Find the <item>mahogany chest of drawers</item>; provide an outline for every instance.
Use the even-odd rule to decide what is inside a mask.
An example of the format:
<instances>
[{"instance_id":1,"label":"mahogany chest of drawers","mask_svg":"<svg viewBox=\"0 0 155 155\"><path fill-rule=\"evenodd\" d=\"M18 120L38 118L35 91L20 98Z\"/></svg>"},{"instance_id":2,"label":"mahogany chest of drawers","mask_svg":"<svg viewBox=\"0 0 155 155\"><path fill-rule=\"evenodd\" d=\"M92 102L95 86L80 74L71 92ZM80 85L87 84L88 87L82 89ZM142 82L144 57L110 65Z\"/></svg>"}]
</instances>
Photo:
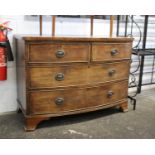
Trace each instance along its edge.
<instances>
[{"instance_id":1,"label":"mahogany chest of drawers","mask_svg":"<svg viewBox=\"0 0 155 155\"><path fill-rule=\"evenodd\" d=\"M51 117L74 114L88 112L115 106L119 106L123 111L127 111L128 107L127 99L128 91L128 82L130 66L130 61L132 44L133 38L96 38L92 37L88 38L72 37L59 37L27 36L16 36L17 64L17 70L18 100L19 107L22 111L25 117L25 130L35 130L36 127L41 121L49 119Z\"/></svg>"}]
</instances>

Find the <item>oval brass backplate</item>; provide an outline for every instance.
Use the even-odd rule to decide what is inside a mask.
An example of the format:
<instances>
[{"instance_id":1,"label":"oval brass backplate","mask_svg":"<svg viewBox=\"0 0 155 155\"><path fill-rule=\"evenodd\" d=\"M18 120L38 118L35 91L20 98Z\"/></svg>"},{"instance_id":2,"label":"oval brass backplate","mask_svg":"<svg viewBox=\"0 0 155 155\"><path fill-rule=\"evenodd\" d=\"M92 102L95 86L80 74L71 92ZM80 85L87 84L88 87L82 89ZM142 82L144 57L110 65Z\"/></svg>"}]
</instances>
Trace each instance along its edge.
<instances>
[{"instance_id":1,"label":"oval brass backplate","mask_svg":"<svg viewBox=\"0 0 155 155\"><path fill-rule=\"evenodd\" d=\"M108 90L107 97L110 98L114 95L114 92L110 90L109 92Z\"/></svg>"},{"instance_id":2,"label":"oval brass backplate","mask_svg":"<svg viewBox=\"0 0 155 155\"><path fill-rule=\"evenodd\" d=\"M114 56L118 54L118 50L116 49L112 49L111 51L111 55Z\"/></svg>"},{"instance_id":3,"label":"oval brass backplate","mask_svg":"<svg viewBox=\"0 0 155 155\"><path fill-rule=\"evenodd\" d=\"M64 57L65 53L63 50L57 50L59 51L55 51L57 52L55 53L57 58L61 58Z\"/></svg>"},{"instance_id":4,"label":"oval brass backplate","mask_svg":"<svg viewBox=\"0 0 155 155\"><path fill-rule=\"evenodd\" d=\"M110 75L108 76L113 76L116 72L116 70L115 69L111 69L112 70L109 70L108 74Z\"/></svg>"},{"instance_id":5,"label":"oval brass backplate","mask_svg":"<svg viewBox=\"0 0 155 155\"><path fill-rule=\"evenodd\" d=\"M57 73L55 77L55 80L60 81L64 80L64 74L62 73Z\"/></svg>"},{"instance_id":6,"label":"oval brass backplate","mask_svg":"<svg viewBox=\"0 0 155 155\"><path fill-rule=\"evenodd\" d=\"M62 105L64 103L64 99L60 97L59 97L55 99L55 104L58 105Z\"/></svg>"}]
</instances>

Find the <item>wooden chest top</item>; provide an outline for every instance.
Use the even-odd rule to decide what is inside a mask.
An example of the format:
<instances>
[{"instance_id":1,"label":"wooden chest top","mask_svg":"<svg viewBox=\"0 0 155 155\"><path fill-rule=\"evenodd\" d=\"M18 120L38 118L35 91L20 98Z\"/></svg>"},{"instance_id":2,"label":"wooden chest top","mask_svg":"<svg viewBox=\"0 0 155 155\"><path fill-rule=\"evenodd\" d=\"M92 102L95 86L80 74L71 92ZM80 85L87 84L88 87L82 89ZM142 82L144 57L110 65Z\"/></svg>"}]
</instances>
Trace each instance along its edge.
<instances>
[{"instance_id":1,"label":"wooden chest top","mask_svg":"<svg viewBox=\"0 0 155 155\"><path fill-rule=\"evenodd\" d=\"M61 36L48 36L32 35L15 35L15 38L18 39L22 39L26 41L63 41L68 42L73 41L78 42L76 41L85 42L108 42L119 43L119 42L123 43L128 42L132 42L133 40L133 38L121 37L104 38L102 37L96 37L92 36L94 37L87 36L89 37L85 36L65 36L67 37Z\"/></svg>"}]
</instances>

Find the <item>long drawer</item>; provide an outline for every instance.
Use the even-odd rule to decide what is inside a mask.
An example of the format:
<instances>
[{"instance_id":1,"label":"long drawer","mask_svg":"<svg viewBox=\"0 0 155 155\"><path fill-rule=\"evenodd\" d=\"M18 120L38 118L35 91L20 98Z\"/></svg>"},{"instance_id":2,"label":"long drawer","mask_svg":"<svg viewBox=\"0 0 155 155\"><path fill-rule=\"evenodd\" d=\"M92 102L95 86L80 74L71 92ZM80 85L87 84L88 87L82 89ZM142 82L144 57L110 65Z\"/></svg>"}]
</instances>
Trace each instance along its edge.
<instances>
[{"instance_id":1,"label":"long drawer","mask_svg":"<svg viewBox=\"0 0 155 155\"><path fill-rule=\"evenodd\" d=\"M71 86L91 84L109 82L107 81L119 80L128 79L129 69L130 62L128 61L122 61L124 62L110 63L99 64L83 65L71 65L52 67L30 67L29 70L29 87L32 88L50 88Z\"/></svg>"},{"instance_id":2,"label":"long drawer","mask_svg":"<svg viewBox=\"0 0 155 155\"><path fill-rule=\"evenodd\" d=\"M30 44L29 47L28 61L30 62L45 63L56 63L73 62L88 62L90 58L90 44L86 43L75 43L69 44L59 43L47 44L47 43L42 44L44 43L40 44Z\"/></svg>"},{"instance_id":3,"label":"long drawer","mask_svg":"<svg viewBox=\"0 0 155 155\"><path fill-rule=\"evenodd\" d=\"M103 84L105 85L76 89L63 89L51 91L35 91L29 92L29 99L31 104L30 107L30 113L33 114L38 114L57 113L61 113L69 111L74 111L91 107L103 106L105 105L112 104L112 103L126 98L127 96L128 81L124 81L115 83L107 84Z\"/></svg>"},{"instance_id":4,"label":"long drawer","mask_svg":"<svg viewBox=\"0 0 155 155\"><path fill-rule=\"evenodd\" d=\"M130 59L131 55L131 44L129 43L116 44L116 43L111 44L105 43L95 43L93 44L92 45L92 61L113 61L117 60Z\"/></svg>"}]
</instances>

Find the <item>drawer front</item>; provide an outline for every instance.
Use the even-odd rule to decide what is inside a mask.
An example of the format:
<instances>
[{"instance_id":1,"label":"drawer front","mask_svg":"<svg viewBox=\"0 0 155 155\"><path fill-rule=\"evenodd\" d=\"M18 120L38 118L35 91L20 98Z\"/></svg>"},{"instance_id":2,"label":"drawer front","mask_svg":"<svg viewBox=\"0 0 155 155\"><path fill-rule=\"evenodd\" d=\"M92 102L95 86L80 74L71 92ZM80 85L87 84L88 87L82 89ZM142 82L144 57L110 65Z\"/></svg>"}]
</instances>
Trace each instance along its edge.
<instances>
[{"instance_id":1,"label":"drawer front","mask_svg":"<svg viewBox=\"0 0 155 155\"><path fill-rule=\"evenodd\" d=\"M89 66L89 68L87 65L73 66L50 67L44 67L40 68L34 67L29 69L30 79L29 84L31 89L32 88L46 88L70 86L78 85L82 85L96 83L102 83L110 81L117 80L128 79L129 69L129 65L130 65L129 61L124 61L126 62L114 63L98 64Z\"/></svg>"},{"instance_id":2,"label":"drawer front","mask_svg":"<svg viewBox=\"0 0 155 155\"><path fill-rule=\"evenodd\" d=\"M70 66L52 67L43 67L39 68L35 67L29 69L29 73L30 77L29 86L32 88L53 88L61 86L63 86L78 85L87 83L87 65L83 65L81 66Z\"/></svg>"},{"instance_id":3,"label":"drawer front","mask_svg":"<svg viewBox=\"0 0 155 155\"><path fill-rule=\"evenodd\" d=\"M129 71L130 61L122 61L124 62L111 63L107 63L94 65L89 68L88 69L88 79L89 83L101 83L113 81L118 80L128 79L129 77Z\"/></svg>"},{"instance_id":4,"label":"drawer front","mask_svg":"<svg viewBox=\"0 0 155 155\"><path fill-rule=\"evenodd\" d=\"M92 61L111 61L115 60L130 59L131 55L131 46L132 48L131 44L127 43L125 45L125 43L123 44L93 44L92 47Z\"/></svg>"},{"instance_id":5,"label":"drawer front","mask_svg":"<svg viewBox=\"0 0 155 155\"><path fill-rule=\"evenodd\" d=\"M127 96L128 81L123 81L121 82L99 86L87 88L77 89L59 90L49 91L31 92L29 93L30 105L30 113L33 114L37 114L56 113L60 113L70 111L74 111L91 107L94 107L107 105L126 98Z\"/></svg>"},{"instance_id":6,"label":"drawer front","mask_svg":"<svg viewBox=\"0 0 155 155\"><path fill-rule=\"evenodd\" d=\"M89 65L70 66L50 67L35 67L29 68L29 87L32 88L52 88L59 87L74 86L99 83L102 83L110 81L117 80L128 79L129 69L129 65L130 65L129 61L123 61L125 62L114 63L98 64L87 66Z\"/></svg>"},{"instance_id":7,"label":"drawer front","mask_svg":"<svg viewBox=\"0 0 155 155\"><path fill-rule=\"evenodd\" d=\"M29 45L29 56L28 61L33 62L44 62L55 63L72 62L87 62L89 61L90 49L90 45L88 44L77 43L75 44L33 44Z\"/></svg>"}]
</instances>

